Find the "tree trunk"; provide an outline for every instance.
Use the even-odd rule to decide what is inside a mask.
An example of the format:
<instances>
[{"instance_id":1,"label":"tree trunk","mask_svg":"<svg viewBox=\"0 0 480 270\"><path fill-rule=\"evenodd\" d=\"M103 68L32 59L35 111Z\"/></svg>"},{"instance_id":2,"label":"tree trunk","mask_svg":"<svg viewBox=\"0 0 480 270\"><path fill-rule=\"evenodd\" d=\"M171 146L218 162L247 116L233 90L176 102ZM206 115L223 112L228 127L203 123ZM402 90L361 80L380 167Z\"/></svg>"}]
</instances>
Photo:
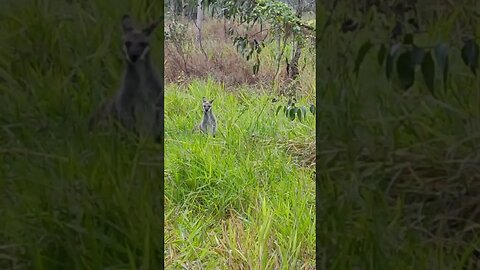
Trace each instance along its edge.
<instances>
[{"instance_id":1,"label":"tree trunk","mask_svg":"<svg viewBox=\"0 0 480 270\"><path fill-rule=\"evenodd\" d=\"M291 61L288 66L288 77L293 80L294 80L298 77L299 73L299 67L298 69L299 64L299 60L301 55L301 47L299 43L295 41L294 44L292 52L292 56Z\"/></svg>"},{"instance_id":2,"label":"tree trunk","mask_svg":"<svg viewBox=\"0 0 480 270\"><path fill-rule=\"evenodd\" d=\"M298 77L299 73L299 67L298 69L299 63L298 64L299 60L300 59L302 46L296 41L293 42L292 54L290 63L287 63L287 73L289 78L293 80L294 80ZM296 13L297 17L301 18L303 12L304 4L303 0L298 0L297 10Z\"/></svg>"},{"instance_id":3,"label":"tree trunk","mask_svg":"<svg viewBox=\"0 0 480 270\"><path fill-rule=\"evenodd\" d=\"M182 18L185 18L186 13L185 9L186 10L185 0L181 0L181 14Z\"/></svg>"},{"instance_id":4,"label":"tree trunk","mask_svg":"<svg viewBox=\"0 0 480 270\"><path fill-rule=\"evenodd\" d=\"M173 19L175 20L176 16L176 1L178 0L170 0L170 12Z\"/></svg>"},{"instance_id":5,"label":"tree trunk","mask_svg":"<svg viewBox=\"0 0 480 270\"><path fill-rule=\"evenodd\" d=\"M196 24L196 40L198 45L200 46L201 44L201 34L203 18L203 13L202 0L197 0L197 5Z\"/></svg>"}]
</instances>

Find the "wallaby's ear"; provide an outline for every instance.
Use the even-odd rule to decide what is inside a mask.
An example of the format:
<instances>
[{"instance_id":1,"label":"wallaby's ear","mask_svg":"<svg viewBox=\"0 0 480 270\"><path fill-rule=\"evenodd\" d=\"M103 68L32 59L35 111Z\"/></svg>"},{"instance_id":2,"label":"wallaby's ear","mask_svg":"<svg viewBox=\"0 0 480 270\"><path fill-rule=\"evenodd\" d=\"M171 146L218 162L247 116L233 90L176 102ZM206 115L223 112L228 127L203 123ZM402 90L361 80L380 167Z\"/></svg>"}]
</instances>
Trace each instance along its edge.
<instances>
[{"instance_id":1,"label":"wallaby's ear","mask_svg":"<svg viewBox=\"0 0 480 270\"><path fill-rule=\"evenodd\" d=\"M206 100L207 102L206 97L202 97L202 102L206 102Z\"/></svg>"},{"instance_id":2,"label":"wallaby's ear","mask_svg":"<svg viewBox=\"0 0 480 270\"><path fill-rule=\"evenodd\" d=\"M146 34L148 36L152 35L151 34L155 29L158 25L158 21L155 21L151 23L146 27L142 30L144 34Z\"/></svg>"},{"instance_id":3,"label":"wallaby's ear","mask_svg":"<svg viewBox=\"0 0 480 270\"><path fill-rule=\"evenodd\" d=\"M123 31L124 33L129 32L133 30L134 30L134 25L132 20L130 16L126 14L124 15L123 15L121 20L122 24Z\"/></svg>"},{"instance_id":4,"label":"wallaby's ear","mask_svg":"<svg viewBox=\"0 0 480 270\"><path fill-rule=\"evenodd\" d=\"M210 103L214 103L212 102L216 99L213 99L208 102Z\"/></svg>"}]
</instances>

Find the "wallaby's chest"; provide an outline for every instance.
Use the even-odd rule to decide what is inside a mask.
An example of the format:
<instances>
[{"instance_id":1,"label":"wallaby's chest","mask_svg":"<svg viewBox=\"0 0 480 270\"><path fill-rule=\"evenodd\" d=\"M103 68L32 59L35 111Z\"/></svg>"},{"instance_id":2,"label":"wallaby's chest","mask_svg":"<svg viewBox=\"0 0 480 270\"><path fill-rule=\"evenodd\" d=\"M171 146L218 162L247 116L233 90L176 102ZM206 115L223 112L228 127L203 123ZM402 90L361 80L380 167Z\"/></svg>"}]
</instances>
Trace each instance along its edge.
<instances>
[{"instance_id":1,"label":"wallaby's chest","mask_svg":"<svg viewBox=\"0 0 480 270\"><path fill-rule=\"evenodd\" d=\"M159 94L157 87L157 82L155 81L155 77L151 74L144 72L137 72L140 74L137 74L133 91L137 92L135 96L140 102L149 103L153 103L156 99Z\"/></svg>"},{"instance_id":2,"label":"wallaby's chest","mask_svg":"<svg viewBox=\"0 0 480 270\"><path fill-rule=\"evenodd\" d=\"M215 119L213 115L213 112L210 111L210 112L204 114L203 122L206 124L210 124L214 123Z\"/></svg>"},{"instance_id":3,"label":"wallaby's chest","mask_svg":"<svg viewBox=\"0 0 480 270\"><path fill-rule=\"evenodd\" d=\"M155 112L155 100L157 99L157 95L156 90L151 82L145 76L141 76L138 82L137 89L138 96L136 94L135 107L135 117L137 120L138 129L142 129L146 128L145 132L148 132L148 128L153 125Z\"/></svg>"},{"instance_id":4,"label":"wallaby's chest","mask_svg":"<svg viewBox=\"0 0 480 270\"><path fill-rule=\"evenodd\" d=\"M141 66L137 66L135 67L129 67L126 72L123 90L123 96L128 98L128 102L133 110L133 115L136 127L141 133L145 132L149 132L154 123L156 104L160 94L159 84L156 80L154 73L149 68Z\"/></svg>"}]
</instances>

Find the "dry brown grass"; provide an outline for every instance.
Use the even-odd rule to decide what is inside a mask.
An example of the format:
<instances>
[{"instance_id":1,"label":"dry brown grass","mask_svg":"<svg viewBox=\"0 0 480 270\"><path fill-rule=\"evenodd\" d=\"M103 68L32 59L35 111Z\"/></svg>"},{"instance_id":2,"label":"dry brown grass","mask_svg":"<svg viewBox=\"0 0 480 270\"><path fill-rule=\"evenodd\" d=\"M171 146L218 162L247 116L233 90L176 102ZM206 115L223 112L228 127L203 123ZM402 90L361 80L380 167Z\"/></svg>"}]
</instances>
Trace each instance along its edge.
<instances>
[{"instance_id":1,"label":"dry brown grass","mask_svg":"<svg viewBox=\"0 0 480 270\"><path fill-rule=\"evenodd\" d=\"M431 235L446 237L459 237L466 240L472 231L477 230L480 222L480 200L478 196L480 189L480 156L471 156L466 159L444 157L433 160L425 155L409 153L398 153L395 157L397 161L395 167L391 169L395 177L391 179L389 194L392 198L396 198L399 194L403 194L407 207L411 210L414 217L431 216L431 220L428 224L420 220L412 220L412 224L425 226Z\"/></svg>"},{"instance_id":2,"label":"dry brown grass","mask_svg":"<svg viewBox=\"0 0 480 270\"><path fill-rule=\"evenodd\" d=\"M418 231L426 241L447 242L456 240L456 244L468 248L470 239L474 239L478 233L480 218L480 199L478 195L480 191L480 155L463 153L459 151L455 155L446 151L442 151L425 145L417 148L404 148L388 154L381 154L381 148L365 149L356 158L358 164L356 169L360 175L373 181L380 180L374 178L382 171L386 178L380 181L386 184L384 188L387 199L394 207L398 199L402 199L405 210L405 221L413 229ZM333 165L339 160L347 159L347 147L338 145L332 149L332 145L324 145L319 153L320 159L325 161L323 166L328 166L332 170L342 171L347 165Z\"/></svg>"},{"instance_id":3,"label":"dry brown grass","mask_svg":"<svg viewBox=\"0 0 480 270\"><path fill-rule=\"evenodd\" d=\"M184 83L197 78L212 78L229 86L249 85L254 86L267 86L271 84L276 71L276 66L272 65L269 56L262 55L262 62L259 74L253 75L253 62L245 59L236 51L232 41L226 32L228 26L226 22L211 19L205 21L202 32L202 46L206 54L204 54L199 46L194 45L194 36L195 24L188 22L187 40L185 40L187 47L183 54L177 49L175 45L168 41L165 42L165 77L166 83ZM254 38L261 40L265 38L264 34L260 30L260 28L253 28L247 33ZM282 66L278 76L282 82L286 76ZM236 31L245 32L245 30L239 27L235 27ZM186 63L185 68L184 58Z\"/></svg>"},{"instance_id":4,"label":"dry brown grass","mask_svg":"<svg viewBox=\"0 0 480 270\"><path fill-rule=\"evenodd\" d=\"M286 152L293 156L297 164L301 167L314 168L316 163L316 143L315 139L308 139L302 140L291 140L284 143L283 147L285 148Z\"/></svg>"}]
</instances>

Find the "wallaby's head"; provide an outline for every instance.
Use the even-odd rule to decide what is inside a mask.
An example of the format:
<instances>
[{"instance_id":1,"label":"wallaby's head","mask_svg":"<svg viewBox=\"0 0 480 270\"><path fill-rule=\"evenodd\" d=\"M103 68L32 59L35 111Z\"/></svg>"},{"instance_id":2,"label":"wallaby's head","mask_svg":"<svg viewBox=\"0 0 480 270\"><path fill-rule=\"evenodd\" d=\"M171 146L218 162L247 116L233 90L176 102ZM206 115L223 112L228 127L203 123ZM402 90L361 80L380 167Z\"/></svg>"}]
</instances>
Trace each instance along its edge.
<instances>
[{"instance_id":1,"label":"wallaby's head","mask_svg":"<svg viewBox=\"0 0 480 270\"><path fill-rule=\"evenodd\" d=\"M209 101L204 97L203 96L202 101L203 111L206 113L210 111L212 107L212 102L213 104L214 99L213 99Z\"/></svg>"},{"instance_id":2,"label":"wallaby's head","mask_svg":"<svg viewBox=\"0 0 480 270\"><path fill-rule=\"evenodd\" d=\"M150 41L150 37L152 33L159 23L156 21L150 24L146 27L142 29L137 29L134 25L133 21L129 15L124 15L121 20L122 24L123 34L123 50L125 57L130 63L134 63L140 60L145 60L145 58L149 52Z\"/></svg>"}]
</instances>

